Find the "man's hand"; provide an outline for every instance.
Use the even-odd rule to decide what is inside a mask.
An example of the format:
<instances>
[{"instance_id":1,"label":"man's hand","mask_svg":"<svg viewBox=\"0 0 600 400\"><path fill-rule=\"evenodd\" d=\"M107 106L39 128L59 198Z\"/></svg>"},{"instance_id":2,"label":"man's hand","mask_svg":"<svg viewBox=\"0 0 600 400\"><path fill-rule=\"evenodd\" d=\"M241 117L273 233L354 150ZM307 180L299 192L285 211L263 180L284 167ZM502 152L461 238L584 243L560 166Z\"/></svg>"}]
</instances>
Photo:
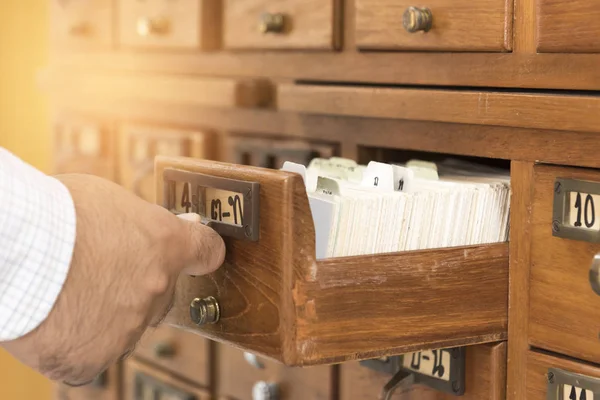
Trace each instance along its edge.
<instances>
[{"instance_id":1,"label":"man's hand","mask_svg":"<svg viewBox=\"0 0 600 400\"><path fill-rule=\"evenodd\" d=\"M63 175L57 177L70 191L76 207L77 219L76 244L67 281L52 311L45 322L31 333L15 341L4 343L5 348L23 362L50 378L74 385L87 383L113 363L130 353L148 326L158 325L171 307L176 282L181 272L197 275L213 272L224 262L225 246L219 235L204 225L179 219L163 208L140 199L114 183L89 175Z\"/></svg>"}]
</instances>

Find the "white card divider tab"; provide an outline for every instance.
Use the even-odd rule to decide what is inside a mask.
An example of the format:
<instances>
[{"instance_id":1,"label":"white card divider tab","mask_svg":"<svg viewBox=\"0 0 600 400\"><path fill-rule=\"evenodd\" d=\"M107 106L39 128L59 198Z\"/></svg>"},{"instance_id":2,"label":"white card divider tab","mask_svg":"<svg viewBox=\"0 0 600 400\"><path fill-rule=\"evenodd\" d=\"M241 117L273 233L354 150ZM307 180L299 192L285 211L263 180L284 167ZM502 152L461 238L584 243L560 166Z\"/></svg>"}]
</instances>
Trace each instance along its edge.
<instances>
[{"instance_id":1,"label":"white card divider tab","mask_svg":"<svg viewBox=\"0 0 600 400\"><path fill-rule=\"evenodd\" d=\"M437 165L435 163L426 161L418 160L411 160L407 162L406 167L414 171L415 177L423 179L439 180L439 177Z\"/></svg>"}]
</instances>

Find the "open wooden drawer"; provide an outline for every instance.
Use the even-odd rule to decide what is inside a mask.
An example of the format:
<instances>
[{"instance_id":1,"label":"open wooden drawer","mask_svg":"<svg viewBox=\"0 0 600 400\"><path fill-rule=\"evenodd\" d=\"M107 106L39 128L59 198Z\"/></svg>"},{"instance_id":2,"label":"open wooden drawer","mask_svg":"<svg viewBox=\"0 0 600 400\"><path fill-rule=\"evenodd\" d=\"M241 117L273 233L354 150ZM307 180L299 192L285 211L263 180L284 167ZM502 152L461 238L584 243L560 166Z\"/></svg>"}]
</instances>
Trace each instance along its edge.
<instances>
[{"instance_id":1,"label":"open wooden drawer","mask_svg":"<svg viewBox=\"0 0 600 400\"><path fill-rule=\"evenodd\" d=\"M194 331L210 338L292 366L324 364L425 350L496 341L506 338L508 286L508 245L504 243L490 245L318 260L315 256L315 230L304 183L300 175L282 171L177 157L157 157L156 164L157 202L175 212L196 212L211 216L204 211L221 200L220 216L226 211L244 210L243 223L224 226L212 225L226 238L227 252L225 264L213 275L201 277L182 277L178 285L174 306L167 319L168 323ZM204 317L214 315L214 304L194 301L210 297L218 302L220 316L217 322L198 325L192 319L193 314L198 322L198 305L206 306ZM228 199L228 194L214 189L237 192Z\"/></svg>"}]
</instances>

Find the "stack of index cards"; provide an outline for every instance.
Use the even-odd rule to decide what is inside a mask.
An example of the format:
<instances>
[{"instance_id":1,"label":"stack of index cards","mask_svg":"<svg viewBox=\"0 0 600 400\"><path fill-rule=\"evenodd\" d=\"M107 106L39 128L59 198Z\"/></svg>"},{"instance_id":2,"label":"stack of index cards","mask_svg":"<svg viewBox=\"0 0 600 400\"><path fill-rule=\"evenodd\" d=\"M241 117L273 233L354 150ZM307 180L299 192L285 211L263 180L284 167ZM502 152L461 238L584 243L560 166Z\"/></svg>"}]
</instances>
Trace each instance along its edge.
<instances>
[{"instance_id":1,"label":"stack of index cards","mask_svg":"<svg viewBox=\"0 0 600 400\"><path fill-rule=\"evenodd\" d=\"M416 160L410 161L404 165L372 162L365 166L348 159L338 158L323 159L318 158L311 161L307 169L304 165L286 162L281 169L301 174L304 180L315 225L317 259L483 244L508 241L510 194L510 177L508 172L455 160L448 160L437 164Z\"/></svg>"}]
</instances>

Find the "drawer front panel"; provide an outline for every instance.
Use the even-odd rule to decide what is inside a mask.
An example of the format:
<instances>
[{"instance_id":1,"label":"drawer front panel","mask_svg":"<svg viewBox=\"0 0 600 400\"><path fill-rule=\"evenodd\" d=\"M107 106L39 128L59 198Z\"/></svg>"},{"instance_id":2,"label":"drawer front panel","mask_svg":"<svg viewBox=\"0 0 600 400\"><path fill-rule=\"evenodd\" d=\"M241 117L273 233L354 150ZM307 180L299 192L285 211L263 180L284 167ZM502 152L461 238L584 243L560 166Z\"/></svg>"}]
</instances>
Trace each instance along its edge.
<instances>
[{"instance_id":1,"label":"drawer front panel","mask_svg":"<svg viewBox=\"0 0 600 400\"><path fill-rule=\"evenodd\" d=\"M338 155L338 145L329 143L323 143L303 141L291 139L289 140L280 139L260 138L249 136L228 136L226 144L227 153L226 160L233 163L241 165L250 165L273 169L280 169L285 161L295 162L307 166L313 158L328 158Z\"/></svg>"},{"instance_id":2,"label":"drawer front panel","mask_svg":"<svg viewBox=\"0 0 600 400\"><path fill-rule=\"evenodd\" d=\"M125 365L124 382L125 380L123 400L210 400L210 393L193 385L178 380L170 375L138 362L129 359Z\"/></svg>"},{"instance_id":3,"label":"drawer front panel","mask_svg":"<svg viewBox=\"0 0 600 400\"><path fill-rule=\"evenodd\" d=\"M51 30L52 40L57 50L106 50L111 48L113 43L113 21L112 17L113 11L113 0L90 0L86 1L76 0L50 0L50 6Z\"/></svg>"},{"instance_id":4,"label":"drawer front panel","mask_svg":"<svg viewBox=\"0 0 600 400\"><path fill-rule=\"evenodd\" d=\"M280 1L258 0L225 0L224 19L225 23L224 34L225 47L232 49L298 49L329 50L334 49L337 45L340 27L339 0L292 0Z\"/></svg>"},{"instance_id":5,"label":"drawer front panel","mask_svg":"<svg viewBox=\"0 0 600 400\"><path fill-rule=\"evenodd\" d=\"M506 342L466 347L465 374L465 392L460 398L466 400L505 400L506 364ZM391 374L370 369L355 362L341 364L340 388L341 400L368 399L377 397L386 383L391 379ZM416 384L411 390L402 393L398 391L393 395L392 400L447 400L456 399L456 396L438 391Z\"/></svg>"},{"instance_id":6,"label":"drawer front panel","mask_svg":"<svg viewBox=\"0 0 600 400\"><path fill-rule=\"evenodd\" d=\"M120 372L121 368L120 365L115 365L103 373L92 383L82 387L70 387L60 384L56 385L54 400L120 400L121 377Z\"/></svg>"},{"instance_id":7,"label":"drawer front panel","mask_svg":"<svg viewBox=\"0 0 600 400\"><path fill-rule=\"evenodd\" d=\"M527 393L519 398L553 400L571 400L596 399L600 394L600 368L585 363L530 351L527 357Z\"/></svg>"},{"instance_id":8,"label":"drawer front panel","mask_svg":"<svg viewBox=\"0 0 600 400\"><path fill-rule=\"evenodd\" d=\"M139 358L170 371L179 376L189 380L203 387L208 387L210 383L210 342L200 336L188 332L164 325L163 325L142 340L136 348L135 355Z\"/></svg>"},{"instance_id":9,"label":"drawer front panel","mask_svg":"<svg viewBox=\"0 0 600 400\"><path fill-rule=\"evenodd\" d=\"M600 183L600 171L548 166L535 166L534 202L531 223L531 256L529 329L530 343L538 347L594 362L600 360L600 296L594 292L590 283L590 270L596 254L600 253L600 244L581 240L575 240L553 235L553 229L567 231L567 226L558 227L559 217L553 216L554 197L566 196L565 208L572 211L571 216L565 217L565 223L576 223L579 218L583 224L599 218L592 215L600 206L596 203L597 197L583 193L579 208L576 203L578 190L557 188L557 178L565 178ZM598 230L596 220L589 231ZM582 213L577 216L578 208ZM585 226L576 230L581 231Z\"/></svg>"},{"instance_id":10,"label":"drawer front panel","mask_svg":"<svg viewBox=\"0 0 600 400\"><path fill-rule=\"evenodd\" d=\"M482 0L475 2L467 0L430 0L418 4L405 0L400 1L388 0L356 0L356 40L358 47L363 49L394 50L476 51L502 52L511 50L512 42L512 0Z\"/></svg>"},{"instance_id":11,"label":"drawer front panel","mask_svg":"<svg viewBox=\"0 0 600 400\"><path fill-rule=\"evenodd\" d=\"M597 22L600 18L600 0L574 0L566 2L559 0L537 0L537 52L589 53L600 53L600 43L597 39L600 35L600 26Z\"/></svg>"},{"instance_id":12,"label":"drawer front panel","mask_svg":"<svg viewBox=\"0 0 600 400\"><path fill-rule=\"evenodd\" d=\"M119 5L119 37L120 43L126 46L152 48L173 48L210 50L218 47L220 40L220 5L218 0L120 0Z\"/></svg>"},{"instance_id":13,"label":"drawer front panel","mask_svg":"<svg viewBox=\"0 0 600 400\"><path fill-rule=\"evenodd\" d=\"M122 184L139 196L149 201L154 201L154 159L156 155L208 158L212 157L213 135L209 132L188 131L140 125L126 125L120 128L119 152L120 156L120 172Z\"/></svg>"},{"instance_id":14,"label":"drawer front panel","mask_svg":"<svg viewBox=\"0 0 600 400\"><path fill-rule=\"evenodd\" d=\"M245 353L230 346L219 345L218 352L217 395L227 398L233 398L237 400L252 400L261 397L253 397L253 392L268 386L273 392L278 394L277 400L330 400L336 383L335 379L334 367L326 366L303 368L290 368L268 360Z\"/></svg>"},{"instance_id":15,"label":"drawer front panel","mask_svg":"<svg viewBox=\"0 0 600 400\"><path fill-rule=\"evenodd\" d=\"M95 175L114 181L116 177L116 158L114 132L111 126L100 122L81 119L67 119L57 121L54 127L54 135L55 157L54 168L55 173L83 173Z\"/></svg>"}]
</instances>

